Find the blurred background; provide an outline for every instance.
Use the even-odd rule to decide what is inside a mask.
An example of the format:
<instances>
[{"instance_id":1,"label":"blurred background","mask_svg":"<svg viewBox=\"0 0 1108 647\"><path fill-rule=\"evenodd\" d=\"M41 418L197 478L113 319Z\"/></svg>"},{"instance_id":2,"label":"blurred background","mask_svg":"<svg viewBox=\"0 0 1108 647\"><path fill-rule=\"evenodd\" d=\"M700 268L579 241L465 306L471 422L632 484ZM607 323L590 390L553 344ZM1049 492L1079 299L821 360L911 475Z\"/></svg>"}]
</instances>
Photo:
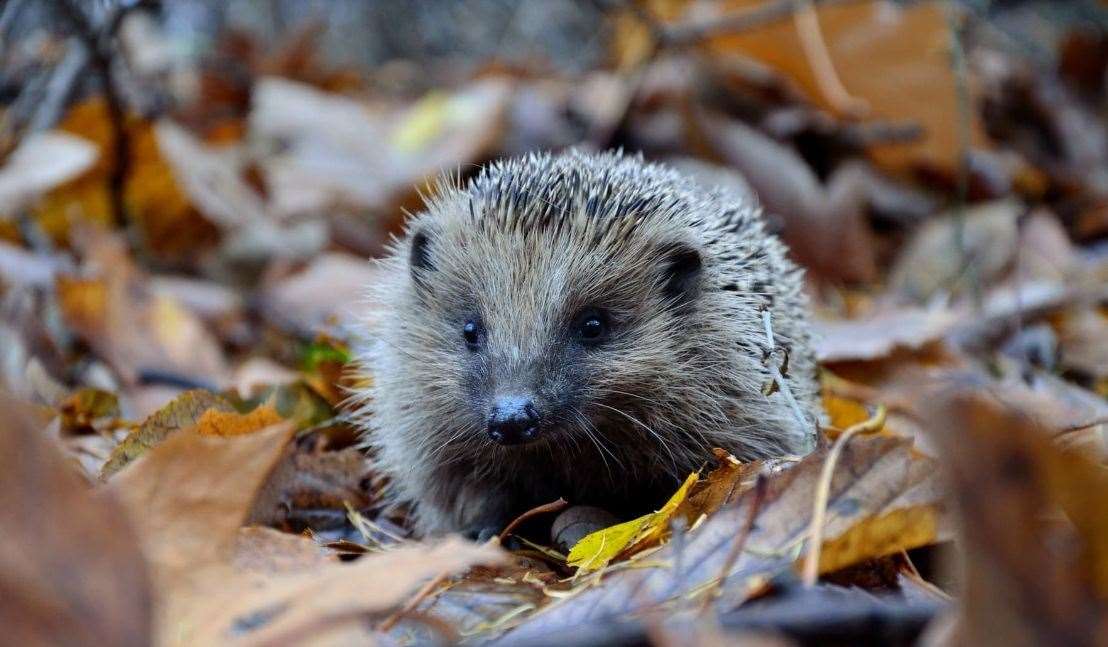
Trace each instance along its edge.
<instances>
[{"instance_id":1,"label":"blurred background","mask_svg":"<svg viewBox=\"0 0 1108 647\"><path fill-rule=\"evenodd\" d=\"M1107 327L1101 295L1108 216L1108 139L1105 123L1108 13L1100 2L805 0L432 0L258 0L6 0L0 8L0 337L0 385L46 403L85 387L108 394L124 419L141 420L186 388L235 389L245 398L326 365L333 379L318 378L319 420L334 417L353 319L367 311L362 296L389 237L421 202L418 192L443 172L469 176L490 159L536 150L624 148L754 196L804 267L820 319L824 365L843 370L961 333L959 353L987 366L999 355L1014 360L1016 375L1042 370L1095 402L1108 392ZM100 429L87 443L93 472L123 432ZM850 377L872 381L873 367L865 366Z\"/></svg>"}]
</instances>

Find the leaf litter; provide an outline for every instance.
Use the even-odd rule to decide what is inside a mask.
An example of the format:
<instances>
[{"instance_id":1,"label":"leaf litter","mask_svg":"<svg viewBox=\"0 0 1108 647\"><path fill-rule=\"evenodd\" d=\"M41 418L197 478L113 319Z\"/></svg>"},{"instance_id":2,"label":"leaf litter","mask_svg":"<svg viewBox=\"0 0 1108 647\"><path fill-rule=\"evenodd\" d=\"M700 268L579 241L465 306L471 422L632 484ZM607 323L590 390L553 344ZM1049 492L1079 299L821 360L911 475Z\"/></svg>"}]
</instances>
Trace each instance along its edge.
<instances>
[{"instance_id":1,"label":"leaf litter","mask_svg":"<svg viewBox=\"0 0 1108 647\"><path fill-rule=\"evenodd\" d=\"M988 35L1032 19L1022 13L979 14L967 3L813 3L677 0L608 7L610 65L594 61L575 74L503 61L442 76L417 57L363 73L328 68L316 51L328 31L302 28L268 54L257 37L221 33L207 58L176 58L164 76L137 76L124 64L126 115L116 124L101 88L74 94L54 127L9 139L29 101L4 102L0 146L0 383L4 387L0 516L10 540L0 552L0 584L15 601L0 611L14 641L50 643L96 640L112 644L411 644L434 640L526 644L589 644L624 630L636 638L680 635L693 645L733 639L755 628L804 641L813 627L846 626L855 611L908 632L975 644L1103 643L1108 530L1103 521L1108 422L1105 223L1108 165L1099 115L1108 48L1102 37L1064 20L1033 24L1057 51L1058 66L1032 65ZM721 449L655 513L596 526L567 549L506 527L497 547L457 539L420 541L372 468L343 405L352 388L374 378L350 371L357 324L379 325L368 289L378 278L371 263L440 172L469 176L477 165L499 156L571 145L626 148L669 161L709 184L725 182L760 201L806 270L818 327L825 416L818 449L808 456L741 463ZM13 57L0 64L6 79L36 73ZM851 638L883 642L874 622L861 622ZM71 41L48 24L39 35L57 48ZM553 518L556 506L535 511L526 524ZM952 552L961 567L934 567Z\"/></svg>"}]
</instances>

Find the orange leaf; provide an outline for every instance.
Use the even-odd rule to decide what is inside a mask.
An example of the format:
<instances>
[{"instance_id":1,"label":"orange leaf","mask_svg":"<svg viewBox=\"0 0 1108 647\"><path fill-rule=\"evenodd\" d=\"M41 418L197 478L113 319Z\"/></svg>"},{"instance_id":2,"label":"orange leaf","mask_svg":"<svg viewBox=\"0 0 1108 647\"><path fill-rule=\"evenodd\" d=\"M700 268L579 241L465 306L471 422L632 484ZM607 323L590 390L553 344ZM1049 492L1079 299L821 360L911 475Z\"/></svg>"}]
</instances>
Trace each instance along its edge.
<instances>
[{"instance_id":1,"label":"orange leaf","mask_svg":"<svg viewBox=\"0 0 1108 647\"><path fill-rule=\"evenodd\" d=\"M281 421L281 417L271 405L267 404L256 408L248 413L242 414L237 412L212 409L205 411L197 422L197 432L203 435L224 436L233 436L250 434Z\"/></svg>"}]
</instances>

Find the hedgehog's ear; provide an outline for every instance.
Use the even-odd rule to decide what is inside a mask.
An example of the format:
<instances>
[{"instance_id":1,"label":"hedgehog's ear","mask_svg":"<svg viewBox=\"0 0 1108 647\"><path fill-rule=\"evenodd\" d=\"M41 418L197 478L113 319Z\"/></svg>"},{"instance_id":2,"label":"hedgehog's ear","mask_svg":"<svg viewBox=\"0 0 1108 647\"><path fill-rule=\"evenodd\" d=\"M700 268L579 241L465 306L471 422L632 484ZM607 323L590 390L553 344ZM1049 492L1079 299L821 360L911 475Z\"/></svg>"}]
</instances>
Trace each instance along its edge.
<instances>
[{"instance_id":1,"label":"hedgehog's ear","mask_svg":"<svg viewBox=\"0 0 1108 647\"><path fill-rule=\"evenodd\" d=\"M666 247L664 257L664 276L663 289L665 296L673 302L678 310L688 309L695 300L700 288L702 269L702 258L698 250L688 244L681 243Z\"/></svg>"},{"instance_id":2,"label":"hedgehog's ear","mask_svg":"<svg viewBox=\"0 0 1108 647\"><path fill-rule=\"evenodd\" d=\"M425 288L424 274L435 269L430 257L429 243L430 239L426 232L422 230L417 230L412 237L410 245L409 258L410 271L414 282L418 288Z\"/></svg>"}]
</instances>

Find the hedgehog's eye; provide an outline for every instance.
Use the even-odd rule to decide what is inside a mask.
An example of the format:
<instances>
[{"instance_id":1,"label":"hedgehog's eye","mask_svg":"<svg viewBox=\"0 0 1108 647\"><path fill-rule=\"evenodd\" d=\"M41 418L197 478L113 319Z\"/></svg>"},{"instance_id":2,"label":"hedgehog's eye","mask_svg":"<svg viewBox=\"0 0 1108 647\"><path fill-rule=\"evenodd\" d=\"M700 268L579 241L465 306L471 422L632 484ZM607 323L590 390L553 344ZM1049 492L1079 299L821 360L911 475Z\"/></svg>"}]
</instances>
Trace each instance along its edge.
<instances>
[{"instance_id":1,"label":"hedgehog's eye","mask_svg":"<svg viewBox=\"0 0 1108 647\"><path fill-rule=\"evenodd\" d=\"M479 322L471 319L466 321L462 329L464 339L467 346L471 351L475 351L479 349L481 334L481 326Z\"/></svg>"},{"instance_id":2,"label":"hedgehog's eye","mask_svg":"<svg viewBox=\"0 0 1108 647\"><path fill-rule=\"evenodd\" d=\"M591 308L580 313L574 323L574 335L577 341L584 345L596 345L607 339L609 331L609 324L608 319L602 311Z\"/></svg>"}]
</instances>

